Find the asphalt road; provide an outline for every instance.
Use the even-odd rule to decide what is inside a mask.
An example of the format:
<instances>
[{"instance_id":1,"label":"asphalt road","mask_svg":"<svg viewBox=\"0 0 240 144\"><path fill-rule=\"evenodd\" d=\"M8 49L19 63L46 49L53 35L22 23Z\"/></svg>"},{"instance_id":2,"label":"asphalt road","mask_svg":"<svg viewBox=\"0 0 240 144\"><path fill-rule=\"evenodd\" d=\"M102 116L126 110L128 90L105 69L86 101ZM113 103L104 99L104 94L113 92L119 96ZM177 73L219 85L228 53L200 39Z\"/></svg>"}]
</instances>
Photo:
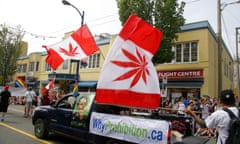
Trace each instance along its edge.
<instances>
[{"instance_id":1,"label":"asphalt road","mask_svg":"<svg viewBox=\"0 0 240 144\"><path fill-rule=\"evenodd\" d=\"M19 106L15 107L14 105L10 105L9 109L4 122L0 122L0 143L3 144L20 144L18 143L27 144L47 144L48 142L36 138L33 134L33 127L31 124L31 119L29 118L24 118L23 115L23 106Z\"/></svg>"},{"instance_id":2,"label":"asphalt road","mask_svg":"<svg viewBox=\"0 0 240 144\"><path fill-rule=\"evenodd\" d=\"M24 106L22 105L17 105L11 104L13 105L10 105L4 122L0 122L0 144L20 144L18 143L25 144L82 144L79 142L75 141L68 138L53 134L50 134L49 138L46 140L38 139L34 134L34 128L30 117L26 118L22 115L24 115Z\"/></svg>"},{"instance_id":3,"label":"asphalt road","mask_svg":"<svg viewBox=\"0 0 240 144\"><path fill-rule=\"evenodd\" d=\"M18 143L27 144L79 144L81 143L58 135L51 134L47 140L45 140L39 139L34 136L34 128L31 121L31 118L24 118L23 116L24 112L24 106L22 105L15 105L13 104L9 106L9 109L4 122L0 122L0 144L20 144ZM208 142L205 144L215 144L216 139L212 138L210 138Z\"/></svg>"}]
</instances>

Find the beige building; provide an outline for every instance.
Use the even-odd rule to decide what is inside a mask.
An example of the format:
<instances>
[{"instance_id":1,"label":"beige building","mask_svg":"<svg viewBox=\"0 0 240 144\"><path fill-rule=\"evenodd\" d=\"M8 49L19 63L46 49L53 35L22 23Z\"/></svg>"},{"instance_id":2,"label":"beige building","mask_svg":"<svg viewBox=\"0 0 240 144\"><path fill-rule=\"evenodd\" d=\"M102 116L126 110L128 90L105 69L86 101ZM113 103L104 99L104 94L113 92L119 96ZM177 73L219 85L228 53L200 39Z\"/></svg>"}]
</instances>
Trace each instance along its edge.
<instances>
[{"instance_id":1,"label":"beige building","mask_svg":"<svg viewBox=\"0 0 240 144\"><path fill-rule=\"evenodd\" d=\"M212 28L207 21L193 23L184 25L178 35L178 39L175 46L171 49L175 52L175 57L171 63L157 64L156 69L158 73L161 88L163 88L162 92L162 96L171 98L178 97L183 95L192 96L199 98L203 94L207 94L212 97L216 97L218 92L218 61L217 38ZM45 85L55 76L56 78L56 84L62 86L69 87L74 83L76 74L76 63L69 60L65 61L56 71L52 71L48 64L45 61L47 54L46 52L35 52L27 56L19 57L17 62L18 66L18 72L15 76L15 78L22 77L25 81L27 85L32 85L37 88L40 88ZM103 34L94 37L100 50L96 53L89 57L87 66L80 64L79 77L79 89L84 91L89 89L94 90L103 64L109 50L115 38L116 37L107 34ZM222 89L228 88L233 89L233 58L223 42L222 55Z\"/></svg>"},{"instance_id":2,"label":"beige building","mask_svg":"<svg viewBox=\"0 0 240 144\"><path fill-rule=\"evenodd\" d=\"M203 21L184 25L181 29L181 32L178 33L178 39L176 42L176 46L172 48L175 53L175 57L171 63L160 64L156 67L161 85L168 92L164 95L171 98L179 97L183 95L188 96L193 96L197 98L204 94L208 95L212 97L218 97L218 54L217 39L216 35L213 30L208 21ZM222 45L222 58L221 62L222 66L222 89L234 89L233 82L234 61L231 55L226 47L224 43Z\"/></svg>"}]
</instances>

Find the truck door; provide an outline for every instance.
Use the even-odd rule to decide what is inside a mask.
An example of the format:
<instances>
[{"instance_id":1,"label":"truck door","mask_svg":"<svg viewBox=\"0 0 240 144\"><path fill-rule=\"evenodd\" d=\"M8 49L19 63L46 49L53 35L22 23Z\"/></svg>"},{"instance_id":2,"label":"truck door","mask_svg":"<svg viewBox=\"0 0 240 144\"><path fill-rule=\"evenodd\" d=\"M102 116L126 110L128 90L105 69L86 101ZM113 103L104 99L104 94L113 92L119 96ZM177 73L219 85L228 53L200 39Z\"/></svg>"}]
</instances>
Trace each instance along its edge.
<instances>
[{"instance_id":1,"label":"truck door","mask_svg":"<svg viewBox=\"0 0 240 144\"><path fill-rule=\"evenodd\" d=\"M56 105L55 109L52 114L51 119L51 124L53 128L57 131L65 132L67 133L69 132L70 124L72 117L72 110L73 110L71 105L68 100L73 96L66 96L62 98Z\"/></svg>"}]
</instances>

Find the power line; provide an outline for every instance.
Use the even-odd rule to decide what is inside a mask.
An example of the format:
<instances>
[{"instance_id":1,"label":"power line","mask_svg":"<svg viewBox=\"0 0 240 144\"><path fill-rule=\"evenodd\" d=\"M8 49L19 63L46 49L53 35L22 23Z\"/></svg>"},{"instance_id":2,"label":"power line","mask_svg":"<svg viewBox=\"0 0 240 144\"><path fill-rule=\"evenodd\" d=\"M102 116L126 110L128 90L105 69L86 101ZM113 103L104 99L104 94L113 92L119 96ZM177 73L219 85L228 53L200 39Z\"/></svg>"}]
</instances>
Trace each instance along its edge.
<instances>
[{"instance_id":1,"label":"power line","mask_svg":"<svg viewBox=\"0 0 240 144\"><path fill-rule=\"evenodd\" d=\"M229 37L230 33L229 35L228 31L226 27L226 24L223 16L222 15L223 24L225 33L227 38L228 44L230 48L231 49L227 48L231 51L232 55L234 51L233 49L234 49L232 45L230 38L229 40L230 35Z\"/></svg>"},{"instance_id":2,"label":"power line","mask_svg":"<svg viewBox=\"0 0 240 144\"><path fill-rule=\"evenodd\" d=\"M187 4L197 2L201 0L192 0L190 1L184 2Z\"/></svg>"},{"instance_id":3,"label":"power line","mask_svg":"<svg viewBox=\"0 0 240 144\"><path fill-rule=\"evenodd\" d=\"M58 38L57 36L53 37L54 36L46 36L47 35L52 35L56 33L63 32L61 31L66 31L67 29L71 29L73 28L81 25L81 23L76 24L72 25L71 26L60 29L46 34L45 36L44 38L44 35L36 35L32 34L32 36L36 36L30 40L28 41L32 41L33 39L40 38L44 40L47 38ZM118 15L118 13L114 13L109 15L101 17L100 17L96 19L91 20L88 22L89 24L93 22L105 19L113 16ZM114 19L116 20L112 20L105 22L93 25L92 25L93 27L96 26L102 25L108 23L110 23L114 21L116 21L119 19ZM59 34L62 35L64 34Z\"/></svg>"},{"instance_id":4,"label":"power line","mask_svg":"<svg viewBox=\"0 0 240 144\"><path fill-rule=\"evenodd\" d=\"M229 31L229 25L228 27L226 23L230 21L232 25L234 23L239 24L240 22L239 16L238 18L235 14L237 13L232 13L232 11L228 9L224 9L224 14L226 11L229 15L227 16L230 17L231 20L226 21L224 18L225 16L226 19L226 15L224 16L222 13L222 17L225 34L226 34L227 42L232 53L233 55L235 52L235 47L233 43L234 40L231 41L232 38L234 37L235 40L235 35L231 35L231 33ZM231 27L233 31L236 29ZM235 27L237 27L236 25ZM236 22L233 22L234 21Z\"/></svg>"}]
</instances>

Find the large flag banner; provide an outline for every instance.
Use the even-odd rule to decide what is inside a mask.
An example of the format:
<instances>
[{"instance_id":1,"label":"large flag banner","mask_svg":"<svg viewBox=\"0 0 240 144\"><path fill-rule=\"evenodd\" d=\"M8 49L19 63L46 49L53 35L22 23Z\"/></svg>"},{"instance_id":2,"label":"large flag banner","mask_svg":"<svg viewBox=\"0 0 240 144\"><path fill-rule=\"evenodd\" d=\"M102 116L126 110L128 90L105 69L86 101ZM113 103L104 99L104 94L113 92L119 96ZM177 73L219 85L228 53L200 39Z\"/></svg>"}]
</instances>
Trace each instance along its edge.
<instances>
[{"instance_id":1,"label":"large flag banner","mask_svg":"<svg viewBox=\"0 0 240 144\"><path fill-rule=\"evenodd\" d=\"M55 70L57 69L60 64L62 64L63 61L67 59L78 60L84 59L84 60L89 56L95 52L98 51L98 48L94 39L91 33L86 24L84 25L83 25L68 38L58 43L48 46L42 46L42 47L47 49L48 55L46 59L46 62Z\"/></svg>"},{"instance_id":2,"label":"large flag banner","mask_svg":"<svg viewBox=\"0 0 240 144\"><path fill-rule=\"evenodd\" d=\"M154 66L151 60L153 56L156 52L160 44L162 37L162 32L152 26L140 18L135 15L131 15L127 21L124 25L121 31L117 37L105 61L98 81L96 93L96 102L102 104L118 105L119 106L141 108L154 109L158 107L160 103L160 90L158 77Z\"/></svg>"},{"instance_id":3,"label":"large flag banner","mask_svg":"<svg viewBox=\"0 0 240 144\"><path fill-rule=\"evenodd\" d=\"M26 86L26 85L23 79L19 78L17 78L16 82L15 80L15 85L19 88L25 88Z\"/></svg>"}]
</instances>

